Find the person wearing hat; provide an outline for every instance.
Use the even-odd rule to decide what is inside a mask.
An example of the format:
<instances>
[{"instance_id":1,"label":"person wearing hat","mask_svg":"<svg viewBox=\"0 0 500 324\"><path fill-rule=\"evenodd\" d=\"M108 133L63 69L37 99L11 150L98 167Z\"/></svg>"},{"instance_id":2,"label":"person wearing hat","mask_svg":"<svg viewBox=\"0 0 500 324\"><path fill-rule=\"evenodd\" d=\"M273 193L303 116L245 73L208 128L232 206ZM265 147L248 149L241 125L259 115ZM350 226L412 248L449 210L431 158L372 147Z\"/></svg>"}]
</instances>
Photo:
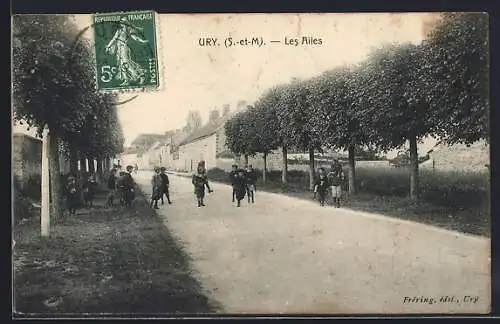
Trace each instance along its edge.
<instances>
[{"instance_id":1,"label":"person wearing hat","mask_svg":"<svg viewBox=\"0 0 500 324\"><path fill-rule=\"evenodd\" d=\"M234 178L234 183L233 188L237 202L237 207L241 207L241 200L243 200L247 191L246 179L245 170L243 169L238 169L236 174Z\"/></svg>"},{"instance_id":2,"label":"person wearing hat","mask_svg":"<svg viewBox=\"0 0 500 324\"><path fill-rule=\"evenodd\" d=\"M150 207L155 209L159 209L158 205L158 201L162 195L162 178L160 174L160 168L155 166L154 171L154 175L153 175L151 180L152 190L152 194L151 198Z\"/></svg>"},{"instance_id":3,"label":"person wearing hat","mask_svg":"<svg viewBox=\"0 0 500 324\"><path fill-rule=\"evenodd\" d=\"M126 172L124 172L122 186L123 184L123 200L126 207L131 207L132 203L132 202L135 198L135 182L133 179L132 174L134 167L130 165L129 165L127 166L126 167Z\"/></svg>"},{"instance_id":4,"label":"person wearing hat","mask_svg":"<svg viewBox=\"0 0 500 324\"><path fill-rule=\"evenodd\" d=\"M93 174L89 176L89 178L84 183L82 187L83 191L83 199L85 207L90 208L93 206L93 201L97 184L96 180L94 175Z\"/></svg>"},{"instance_id":5,"label":"person wearing hat","mask_svg":"<svg viewBox=\"0 0 500 324\"><path fill-rule=\"evenodd\" d=\"M334 159L333 163L330 170L327 175L328 181L332 192L333 202L336 208L340 207L342 193L341 186L344 179L344 174L342 168L342 166L338 160L339 159Z\"/></svg>"},{"instance_id":6,"label":"person wearing hat","mask_svg":"<svg viewBox=\"0 0 500 324\"><path fill-rule=\"evenodd\" d=\"M65 188L66 194L66 198L68 211L70 215L75 215L76 211L76 207L78 202L78 194L76 178L74 176L70 175L67 180L67 183Z\"/></svg>"},{"instance_id":7,"label":"person wearing hat","mask_svg":"<svg viewBox=\"0 0 500 324\"><path fill-rule=\"evenodd\" d=\"M192 183L194 187L194 192L198 203L198 207L207 206L204 204L205 186L208 190L210 194L214 191L209 187L208 178L206 173L204 160L199 162L196 173L192 176Z\"/></svg>"},{"instance_id":8,"label":"person wearing hat","mask_svg":"<svg viewBox=\"0 0 500 324\"><path fill-rule=\"evenodd\" d=\"M166 173L166 169L165 167L161 167L160 170L160 175L162 179L161 194L161 204L164 205L164 201L163 196L165 195L167 199L168 204L172 204L169 193L169 179L167 174Z\"/></svg>"},{"instance_id":9,"label":"person wearing hat","mask_svg":"<svg viewBox=\"0 0 500 324\"><path fill-rule=\"evenodd\" d=\"M234 165L233 163L231 171L229 172L229 176L232 188L232 201L234 204L235 200L236 191L235 187L236 183L236 179L238 172L238 167L235 163Z\"/></svg>"},{"instance_id":10,"label":"person wearing hat","mask_svg":"<svg viewBox=\"0 0 500 324\"><path fill-rule=\"evenodd\" d=\"M318 199L321 206L324 206L326 201L329 186L329 182L327 176L323 167L322 167L318 169L318 174L314 184L314 197L318 196Z\"/></svg>"},{"instance_id":11,"label":"person wearing hat","mask_svg":"<svg viewBox=\"0 0 500 324\"><path fill-rule=\"evenodd\" d=\"M246 188L248 199L248 203L254 203L254 195L256 187L257 179L257 175L251 164L249 165L248 165L245 171Z\"/></svg>"}]
</instances>

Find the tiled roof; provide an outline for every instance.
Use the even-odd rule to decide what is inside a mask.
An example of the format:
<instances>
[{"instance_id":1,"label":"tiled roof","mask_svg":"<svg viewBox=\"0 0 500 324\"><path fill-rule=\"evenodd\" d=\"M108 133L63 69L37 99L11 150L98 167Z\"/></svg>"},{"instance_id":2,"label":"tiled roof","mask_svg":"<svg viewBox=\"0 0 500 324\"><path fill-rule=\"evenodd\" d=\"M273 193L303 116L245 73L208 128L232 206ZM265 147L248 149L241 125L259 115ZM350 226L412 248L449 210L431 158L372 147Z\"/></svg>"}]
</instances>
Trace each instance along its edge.
<instances>
[{"instance_id":1,"label":"tiled roof","mask_svg":"<svg viewBox=\"0 0 500 324\"><path fill-rule=\"evenodd\" d=\"M132 142L132 146L133 146L153 145L156 141L161 141L165 135L159 134L141 134Z\"/></svg>"},{"instance_id":2,"label":"tiled roof","mask_svg":"<svg viewBox=\"0 0 500 324\"><path fill-rule=\"evenodd\" d=\"M212 135L218 131L226 122L231 116L231 114L229 114L221 117L217 120L209 123L197 130L193 132L178 145L183 145L191 143L195 141L209 136Z\"/></svg>"}]
</instances>

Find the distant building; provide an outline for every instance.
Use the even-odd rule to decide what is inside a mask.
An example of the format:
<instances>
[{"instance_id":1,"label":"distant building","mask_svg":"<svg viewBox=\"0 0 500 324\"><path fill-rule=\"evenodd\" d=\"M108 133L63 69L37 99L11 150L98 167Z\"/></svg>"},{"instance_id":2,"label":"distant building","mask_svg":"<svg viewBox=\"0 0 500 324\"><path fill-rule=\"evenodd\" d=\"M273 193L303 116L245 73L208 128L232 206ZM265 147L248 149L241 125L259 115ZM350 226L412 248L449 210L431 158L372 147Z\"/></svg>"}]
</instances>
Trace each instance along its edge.
<instances>
[{"instance_id":1,"label":"distant building","mask_svg":"<svg viewBox=\"0 0 500 324\"><path fill-rule=\"evenodd\" d=\"M231 116L228 110L226 113L216 119L213 119L204 126L188 135L179 145L179 160L178 167L186 171L194 171L198 162L204 160L208 169L213 168L217 166L217 157L221 152L226 151L224 126Z\"/></svg>"}]
</instances>

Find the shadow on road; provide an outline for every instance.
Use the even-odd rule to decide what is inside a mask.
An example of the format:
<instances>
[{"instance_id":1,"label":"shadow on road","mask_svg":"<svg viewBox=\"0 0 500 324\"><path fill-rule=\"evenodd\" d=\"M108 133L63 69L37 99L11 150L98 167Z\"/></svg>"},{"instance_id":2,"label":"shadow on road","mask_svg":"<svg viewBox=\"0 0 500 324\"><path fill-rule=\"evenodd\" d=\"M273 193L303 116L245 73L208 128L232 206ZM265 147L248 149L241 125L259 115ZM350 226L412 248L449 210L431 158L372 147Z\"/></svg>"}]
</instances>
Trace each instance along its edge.
<instances>
[{"instance_id":1,"label":"shadow on road","mask_svg":"<svg viewBox=\"0 0 500 324\"><path fill-rule=\"evenodd\" d=\"M105 192L97 197L94 208L79 210L77 214L53 226L50 239L42 239L40 235L39 216L27 223L16 227L13 234L17 244L13 252L14 268L14 317L22 317L31 315L44 316L67 315L90 316L103 313L152 314L195 314L215 312L219 307L202 293L202 289L189 266L189 258L183 251L154 211L148 205L141 192L132 209L114 208L104 208Z\"/></svg>"}]
</instances>

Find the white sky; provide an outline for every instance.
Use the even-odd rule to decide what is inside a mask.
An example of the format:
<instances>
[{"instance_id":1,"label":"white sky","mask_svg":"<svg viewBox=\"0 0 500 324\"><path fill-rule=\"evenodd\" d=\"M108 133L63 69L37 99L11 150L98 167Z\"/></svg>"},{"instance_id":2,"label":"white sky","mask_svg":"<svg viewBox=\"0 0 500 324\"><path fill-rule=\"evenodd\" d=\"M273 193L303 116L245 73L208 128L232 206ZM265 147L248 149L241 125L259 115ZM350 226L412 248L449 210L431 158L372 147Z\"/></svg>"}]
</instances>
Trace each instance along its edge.
<instances>
[{"instance_id":1,"label":"white sky","mask_svg":"<svg viewBox=\"0 0 500 324\"><path fill-rule=\"evenodd\" d=\"M140 93L138 98L118 107L119 115L127 145L140 133L160 133L184 126L188 109L200 110L204 123L208 118L209 111L214 108L222 108L222 104L230 104L232 110L239 99L252 103L266 89L278 83L287 82L293 77L310 77L340 65L359 62L374 48L388 42L421 42L427 23L432 18L432 14L420 13L369 14L168 14L159 14L159 49L163 67L163 90L151 93ZM243 37L261 36L266 40L282 40L286 37L311 36L323 39L323 46L298 47L273 44L259 48L198 47L198 37L217 37L221 42L230 35L234 38ZM91 15L76 15L75 20L83 29L91 24ZM91 39L93 35L90 29L84 36ZM122 99L130 98L129 94Z\"/></svg>"}]
</instances>

